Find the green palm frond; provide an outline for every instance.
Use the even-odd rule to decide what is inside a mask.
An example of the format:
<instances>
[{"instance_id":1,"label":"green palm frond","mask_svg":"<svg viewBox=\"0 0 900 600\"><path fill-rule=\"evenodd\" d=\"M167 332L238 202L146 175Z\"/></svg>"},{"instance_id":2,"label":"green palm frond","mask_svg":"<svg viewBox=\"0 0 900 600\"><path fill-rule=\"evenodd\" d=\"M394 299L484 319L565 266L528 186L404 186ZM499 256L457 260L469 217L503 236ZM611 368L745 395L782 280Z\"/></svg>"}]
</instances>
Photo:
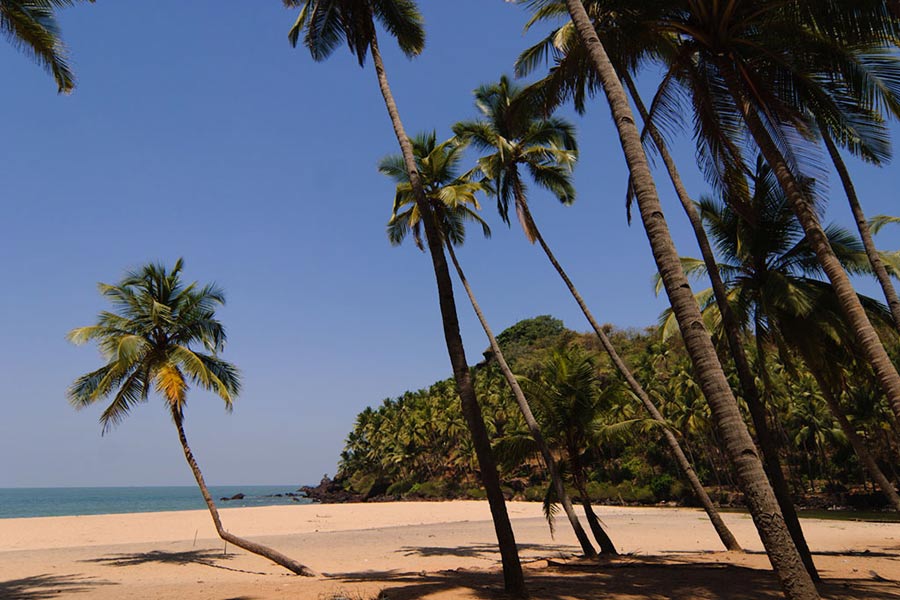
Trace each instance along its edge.
<instances>
[{"instance_id":1,"label":"green palm frond","mask_svg":"<svg viewBox=\"0 0 900 600\"><path fill-rule=\"evenodd\" d=\"M283 0L284 5L289 8L300 7L300 11L288 34L289 42L296 47L301 40L315 61L322 61L328 58L342 42L346 43L362 67L376 37L376 23L395 39L403 52L410 57L420 54L425 44L424 21L414 0Z\"/></svg>"},{"instance_id":2,"label":"green palm frond","mask_svg":"<svg viewBox=\"0 0 900 600\"><path fill-rule=\"evenodd\" d=\"M873 235L879 233L886 225L893 224L900 224L900 217L885 215L876 215L870 219L868 223L870 230Z\"/></svg>"},{"instance_id":3,"label":"green palm frond","mask_svg":"<svg viewBox=\"0 0 900 600\"><path fill-rule=\"evenodd\" d=\"M60 37L60 31L54 11L77 4L79 0L0 0L0 30L12 45L27 54L54 77L60 93L69 93L75 88L75 78L68 61L68 53ZM90 2L94 0L80 0Z\"/></svg>"},{"instance_id":4,"label":"green palm frond","mask_svg":"<svg viewBox=\"0 0 900 600\"><path fill-rule=\"evenodd\" d=\"M457 137L468 142L484 154L478 160L478 169L491 184L491 194L497 198L498 212L505 223L509 224L509 209L511 204L515 205L520 222L529 240L534 241L535 236L530 221L523 217L521 203L527 201L527 187L520 174L527 172L538 186L551 192L561 203L568 204L574 201L575 191L571 178L578 155L574 126L564 119L547 116L533 88L520 88L503 75L499 82L480 86L474 93L476 107L483 117L478 120L457 123L453 129Z\"/></svg>"},{"instance_id":5,"label":"green palm frond","mask_svg":"<svg viewBox=\"0 0 900 600\"><path fill-rule=\"evenodd\" d=\"M68 334L68 339L77 344L95 341L108 362L102 367L77 379L67 392L70 403L82 409L112 395L112 401L100 416L104 433L122 421L136 404L147 400L152 385L164 399L173 415L183 416L189 379L194 384L218 394L229 411L240 388L240 378L237 368L216 356L224 347L226 337L224 328L215 316L215 309L225 303L224 292L215 285L184 284L180 277L184 262L179 259L171 270L155 263L128 274L117 285L99 284L100 293L113 305L114 310L99 313L96 325L75 329ZM209 354L194 350L193 346L203 347Z\"/></svg>"},{"instance_id":6,"label":"green palm frond","mask_svg":"<svg viewBox=\"0 0 900 600\"><path fill-rule=\"evenodd\" d=\"M432 131L417 135L411 140L414 154L431 212L427 217L436 219L445 242L460 246L465 240L465 225L471 221L480 226L485 237L490 237L490 228L477 212L480 208L477 194L488 194L492 188L486 181L474 179L475 171L459 174L459 167L467 141L456 136L438 144L436 134ZM379 171L393 179L397 184L392 213L387 226L388 239L392 245L399 245L411 233L415 244L420 250L424 250L421 234L421 214L412 191L403 159L399 156L388 156L379 162Z\"/></svg>"}]
</instances>

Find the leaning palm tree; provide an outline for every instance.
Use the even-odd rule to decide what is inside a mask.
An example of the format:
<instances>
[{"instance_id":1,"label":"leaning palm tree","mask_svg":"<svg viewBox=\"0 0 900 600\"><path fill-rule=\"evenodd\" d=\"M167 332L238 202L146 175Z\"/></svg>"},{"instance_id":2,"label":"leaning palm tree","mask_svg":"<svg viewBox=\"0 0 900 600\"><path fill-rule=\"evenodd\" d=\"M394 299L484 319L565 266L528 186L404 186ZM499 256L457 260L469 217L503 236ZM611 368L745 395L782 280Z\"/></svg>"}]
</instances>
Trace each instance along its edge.
<instances>
[{"instance_id":1,"label":"leaning palm tree","mask_svg":"<svg viewBox=\"0 0 900 600\"><path fill-rule=\"evenodd\" d=\"M291 43L297 45L301 38L315 60L326 60L343 40L363 67L367 55L371 54L379 85L401 152L417 208L423 216L422 222L435 276L446 344L464 416L471 434L492 516L502 561L505 588L508 593L524 594L524 579L513 532L502 491L498 471L475 391L460 332L451 276L437 224L429 215L431 210L417 168L412 145L405 131L387 76L379 45L377 32L379 25L397 40L401 50L409 57L417 56L424 49L424 32L422 18L414 0L282 0L287 7L300 7L300 13L289 33Z\"/></svg>"},{"instance_id":2,"label":"leaning palm tree","mask_svg":"<svg viewBox=\"0 0 900 600\"><path fill-rule=\"evenodd\" d=\"M900 375L868 317L822 226L814 197L804 182L809 175L810 157L818 152L811 144L820 132L851 147L883 145L886 129L880 121L879 106L889 106L892 112L900 111L900 63L894 51L900 24L890 0L761 0L755 3L732 0L709 7L695 0L661 0L644 4L636 19L668 41L669 50L658 55L667 70L657 98L672 111L681 97L686 97L694 110L695 134L710 174L725 179L742 167L741 148L746 140L756 145L773 171L839 299L844 316L879 381L896 416L900 419ZM618 0L592 0L605 4Z\"/></svg>"},{"instance_id":3,"label":"leaning palm tree","mask_svg":"<svg viewBox=\"0 0 900 600\"><path fill-rule=\"evenodd\" d=\"M584 531L575 512L554 458L515 375L510 368L496 339L478 303L455 253L454 246L464 243L465 221L472 221L480 224L485 237L490 235L489 228L476 211L480 208L476 196L478 192L486 193L491 188L485 183L460 176L458 168L466 145L455 138L437 145L436 133L416 136L412 141L418 169L428 199L432 206L432 214L436 216L444 244L476 314L488 338L492 352L513 394L532 437L539 448L553 486L586 557L596 556L596 551ZM411 232L417 248L424 249L421 238L421 217L414 198L402 157L390 156L380 161L379 170L396 181L397 185L392 215L388 225L388 235L392 244L399 245ZM601 540L601 551L615 553L614 546L604 531Z\"/></svg>"},{"instance_id":4,"label":"leaning palm tree","mask_svg":"<svg viewBox=\"0 0 900 600\"><path fill-rule=\"evenodd\" d=\"M12 44L27 53L55 79L60 93L69 93L75 88L75 77L68 63L67 51L60 37L60 31L54 11L73 4L78 0L0 0L0 30ZM95 0L85 0L91 2Z\"/></svg>"},{"instance_id":5,"label":"leaning palm tree","mask_svg":"<svg viewBox=\"0 0 900 600\"><path fill-rule=\"evenodd\" d=\"M770 560L786 595L793 600L810 600L818 598L818 593L791 538L749 432L741 417L737 401L731 389L681 264L664 216L650 168L626 93L586 10L582 0L566 0L566 9L589 56L608 102L631 176L635 199L654 256L700 386L710 406L749 508ZM540 0L521 0L538 8L544 3Z\"/></svg>"},{"instance_id":6,"label":"leaning palm tree","mask_svg":"<svg viewBox=\"0 0 900 600\"><path fill-rule=\"evenodd\" d=\"M563 119L542 116L543 107L533 101L529 94L502 76L500 83L480 87L475 92L476 105L482 113L482 120L457 123L454 128L455 133L487 154L478 159L478 168L493 184L501 217L508 223L509 204L514 204L518 219L528 240L539 244L580 308L615 366L634 394L656 422L664 426L660 428L676 461L688 480L695 495L707 513L719 537L728 550L740 550L740 546L722 519L671 430L665 426L665 419L618 352L549 246L537 225L529 208L523 170L535 183L549 191L563 204L569 204L574 200L575 192L570 176L578 153L572 125Z\"/></svg>"},{"instance_id":7,"label":"leaning palm tree","mask_svg":"<svg viewBox=\"0 0 900 600\"><path fill-rule=\"evenodd\" d=\"M764 465L787 526L808 571L815 581L819 577L807 543L780 460L780 439L769 425L766 409L744 346L741 327L728 301L726 289L716 265L716 259L698 211L684 184L661 130L651 118L632 76L649 56L664 53L664 38L647 31L642 22L629 22L614 18L615 13L599 3L591 3L587 8L626 88L643 122L643 133L649 149L658 152L681 205L692 227L710 280L742 394L750 413ZM571 21L553 30L538 43L523 52L516 63L517 75L526 76L552 58L555 62L549 74L532 87L547 111L571 98L579 114L586 111L586 99L602 91L588 56ZM563 1L547 5L529 21L528 28L538 22L557 18L567 10ZM628 205L631 199L631 188L629 184Z\"/></svg>"},{"instance_id":8,"label":"leaning palm tree","mask_svg":"<svg viewBox=\"0 0 900 600\"><path fill-rule=\"evenodd\" d=\"M181 278L183 262L180 258L169 272L164 266L151 264L128 274L117 285L99 284L100 293L112 303L112 310L101 312L95 325L75 329L68 334L69 341L79 344L96 341L107 362L102 367L78 378L66 392L70 403L77 408L85 408L112 396L112 400L99 418L105 433L125 419L135 406L147 401L153 391L162 398L177 430L184 454L221 538L247 551L264 557L299 575L314 576L314 571L273 549L237 536L224 529L219 514L186 438L184 423L187 394L190 384L214 392L223 400L228 411L240 389L239 371L232 365L218 357L226 342L225 330L215 315L216 308L224 304L224 292L214 285L185 284Z\"/></svg>"},{"instance_id":9,"label":"leaning palm tree","mask_svg":"<svg viewBox=\"0 0 900 600\"><path fill-rule=\"evenodd\" d=\"M859 350L841 314L833 288L819 279L824 274L803 231L792 213L771 169L759 158L755 171L752 192L745 201L725 203L706 198L700 204L702 215L723 261L716 267L724 276L731 308L741 323L755 331L758 347L773 345L777 348L791 348L801 356L820 385L823 396L861 461L895 508L900 509L900 498L846 419L834 393L838 386L840 368L826 368L822 358L839 357L833 367L850 364L848 357L858 356ZM847 231L830 225L825 231L844 268L855 274L870 274L870 266L862 244ZM891 319L873 299L861 296L860 300L873 320L883 325ZM685 260L692 272L701 273L707 268L701 261ZM764 362L760 351L761 379L767 381ZM719 313L719 304L710 303L707 310ZM743 209L738 213L731 204L739 204Z\"/></svg>"}]
</instances>

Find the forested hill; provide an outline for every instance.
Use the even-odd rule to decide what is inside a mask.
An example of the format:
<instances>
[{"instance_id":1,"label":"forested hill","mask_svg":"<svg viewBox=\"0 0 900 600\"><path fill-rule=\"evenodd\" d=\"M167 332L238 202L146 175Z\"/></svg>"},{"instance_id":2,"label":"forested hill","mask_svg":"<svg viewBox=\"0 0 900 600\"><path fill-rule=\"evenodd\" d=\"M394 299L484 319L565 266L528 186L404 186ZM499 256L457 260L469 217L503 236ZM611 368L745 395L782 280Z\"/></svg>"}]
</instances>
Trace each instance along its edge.
<instances>
[{"instance_id":1,"label":"forested hill","mask_svg":"<svg viewBox=\"0 0 900 600\"><path fill-rule=\"evenodd\" d=\"M567 330L560 321L548 315L519 322L497 336L504 355L518 378L576 496L585 495L596 501L625 503L692 502L691 494L662 438L660 424L649 420L642 406L625 387L594 335ZM477 461L461 411L453 380L448 378L425 389L403 393L359 414L346 442L334 483L357 498L404 498L484 497L477 478ZM765 383L768 409L782 442L789 480L797 497L811 504L854 503L876 505L881 501L821 396L814 379L799 362L788 358L786 368L778 351L763 351L765 364L760 363L754 344L748 344L751 361ZM712 424L709 408L692 377L690 363L677 336L663 342L657 329L620 330L607 326L607 334L673 429L690 461L715 500L726 503L737 501L736 486ZM547 493L547 481L534 444L506 381L489 350L474 370L476 390L509 496L542 501ZM889 473L893 471L891 418L881 393L862 378L845 403L855 426L862 432L880 465Z\"/></svg>"}]
</instances>

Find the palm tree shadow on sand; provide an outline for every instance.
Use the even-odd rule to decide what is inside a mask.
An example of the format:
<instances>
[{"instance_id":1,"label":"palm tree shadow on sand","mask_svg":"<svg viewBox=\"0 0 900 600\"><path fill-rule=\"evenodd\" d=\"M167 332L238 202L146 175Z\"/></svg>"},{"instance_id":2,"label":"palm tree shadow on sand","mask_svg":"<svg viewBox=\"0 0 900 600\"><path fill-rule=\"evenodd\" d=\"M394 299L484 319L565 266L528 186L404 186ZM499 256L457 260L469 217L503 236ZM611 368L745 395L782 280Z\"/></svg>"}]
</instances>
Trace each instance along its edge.
<instances>
[{"instance_id":1,"label":"palm tree shadow on sand","mask_svg":"<svg viewBox=\"0 0 900 600\"><path fill-rule=\"evenodd\" d=\"M667 598L671 600L687 600L697 598L729 600L774 600L784 597L778 582L771 570L719 563L680 562L674 557L628 557L601 562L575 561L567 563L549 562L549 567L526 570L526 580L530 596L544 600L584 600L606 597L630 597ZM470 594L475 598L496 598L502 591L501 580L495 572L484 570L451 570L428 574L385 572L347 573L333 576L349 583L377 580L385 583L382 593L393 600L413 600L433 594L453 592ZM883 600L900 600L900 586L891 581L828 578L818 587L823 596L851 600L865 600L875 598Z\"/></svg>"},{"instance_id":2,"label":"palm tree shadow on sand","mask_svg":"<svg viewBox=\"0 0 900 600\"><path fill-rule=\"evenodd\" d=\"M397 550L405 556L433 557L442 556L450 556L468 558L479 558L493 560L497 560L497 544L470 544L472 545L447 547L433 546L405 546ZM567 558L578 554L578 548L574 546L565 546L538 544L528 544L518 543L517 547L521 553L536 553L545 557L552 556L558 558ZM533 555L522 558L533 559Z\"/></svg>"},{"instance_id":3,"label":"palm tree shadow on sand","mask_svg":"<svg viewBox=\"0 0 900 600\"><path fill-rule=\"evenodd\" d=\"M0 581L0 598L7 600L40 600L52 598L59 598L63 594L70 594L89 593L94 588L99 586L118 585L113 582L106 581L80 575L59 575L43 574L14 580Z\"/></svg>"},{"instance_id":4,"label":"palm tree shadow on sand","mask_svg":"<svg viewBox=\"0 0 900 600\"><path fill-rule=\"evenodd\" d=\"M263 575L267 573L230 567L219 563L223 561L231 560L236 555L223 553L221 550L202 549L197 550L178 552L168 552L156 550L147 552L116 554L85 560L81 562L97 563L117 567L130 567L148 564L186 565L191 564L196 564L229 571L252 574Z\"/></svg>"}]
</instances>

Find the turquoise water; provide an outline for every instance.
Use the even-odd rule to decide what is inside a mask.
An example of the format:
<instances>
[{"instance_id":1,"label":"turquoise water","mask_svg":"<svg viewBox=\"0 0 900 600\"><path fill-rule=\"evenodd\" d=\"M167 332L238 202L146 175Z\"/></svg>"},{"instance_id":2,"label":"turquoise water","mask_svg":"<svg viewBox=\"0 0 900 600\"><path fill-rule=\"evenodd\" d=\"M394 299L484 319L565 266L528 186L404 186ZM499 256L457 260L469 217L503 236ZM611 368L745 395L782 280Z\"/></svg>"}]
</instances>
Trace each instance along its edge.
<instances>
[{"instance_id":1,"label":"turquoise water","mask_svg":"<svg viewBox=\"0 0 900 600\"><path fill-rule=\"evenodd\" d=\"M0 488L0 518L38 517L189 510L207 508L197 486L172 487L105 487L83 488ZM294 499L283 495L289 493L296 493L297 485L278 486L210 486L211 494L220 508L297 504ZM246 494L244 499L224 502L219 498L233 496L240 493ZM301 503L309 503L307 498L295 498ZM274 494L282 494L279 498Z\"/></svg>"}]
</instances>

